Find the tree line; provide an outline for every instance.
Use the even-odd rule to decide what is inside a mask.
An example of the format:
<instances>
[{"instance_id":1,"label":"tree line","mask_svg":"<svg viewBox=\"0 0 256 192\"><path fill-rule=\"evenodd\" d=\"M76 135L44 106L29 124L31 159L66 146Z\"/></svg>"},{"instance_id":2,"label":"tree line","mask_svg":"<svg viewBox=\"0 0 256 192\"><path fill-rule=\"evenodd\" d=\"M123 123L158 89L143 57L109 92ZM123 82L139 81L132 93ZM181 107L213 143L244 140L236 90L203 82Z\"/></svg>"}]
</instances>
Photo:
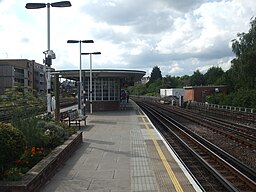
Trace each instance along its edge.
<instances>
[{"instance_id":1,"label":"tree line","mask_svg":"<svg viewBox=\"0 0 256 192\"><path fill-rule=\"evenodd\" d=\"M228 94L225 95L220 93L208 97L207 100L208 102L218 104L254 108L256 108L256 18L252 18L250 22L250 28L248 32L238 33L237 38L232 40L232 50L235 54L235 58L231 62L231 66L229 70L225 71L220 67L216 66L209 68L205 74L201 73L198 69L191 76L187 75L181 76L168 76L162 77L161 71L158 66L153 67L149 80L146 84L137 83L132 87L129 88L130 94L135 95L159 96L160 90L162 88L166 89L171 88L182 88L185 86L196 86L219 85L227 85L228 89Z\"/></svg>"}]
</instances>

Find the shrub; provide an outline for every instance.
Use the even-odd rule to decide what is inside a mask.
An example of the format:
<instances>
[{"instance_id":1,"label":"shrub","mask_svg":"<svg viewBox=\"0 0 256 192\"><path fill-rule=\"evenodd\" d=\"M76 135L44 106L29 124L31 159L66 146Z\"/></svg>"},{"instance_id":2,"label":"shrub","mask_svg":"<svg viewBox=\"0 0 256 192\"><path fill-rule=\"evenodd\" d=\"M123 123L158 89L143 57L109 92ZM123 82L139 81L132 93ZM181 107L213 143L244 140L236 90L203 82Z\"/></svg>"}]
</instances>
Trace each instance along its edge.
<instances>
[{"instance_id":1,"label":"shrub","mask_svg":"<svg viewBox=\"0 0 256 192\"><path fill-rule=\"evenodd\" d=\"M9 124L5 124L0 122L0 163L1 171L0 169L1 177L2 177L4 172L6 171L9 166L10 168L12 161L14 164L15 160L19 159L24 152L25 150L25 139L23 133L19 130L15 128L11 125Z\"/></svg>"},{"instance_id":2,"label":"shrub","mask_svg":"<svg viewBox=\"0 0 256 192\"><path fill-rule=\"evenodd\" d=\"M76 133L77 132L77 128L73 126L69 126L65 123L61 122L55 122L56 124L57 125L63 128L68 134L68 136L70 136Z\"/></svg>"},{"instance_id":3,"label":"shrub","mask_svg":"<svg viewBox=\"0 0 256 192\"><path fill-rule=\"evenodd\" d=\"M20 130L21 130L25 137L27 142L26 144L28 148L32 148L33 146L40 147L44 147L47 145L48 141L48 137L44 134L44 130L38 128L37 125L40 120L41 122L41 118L33 116L28 118L23 118L17 119L11 123L13 124L13 125Z\"/></svg>"},{"instance_id":4,"label":"shrub","mask_svg":"<svg viewBox=\"0 0 256 192\"><path fill-rule=\"evenodd\" d=\"M44 134L48 137L48 142L47 147L51 148L52 149L58 146L63 143L67 138L68 140L69 135L67 131L62 128L62 127L55 124L55 122L48 122L41 120L43 121L39 121L37 125L37 128L43 130Z\"/></svg>"}]
</instances>

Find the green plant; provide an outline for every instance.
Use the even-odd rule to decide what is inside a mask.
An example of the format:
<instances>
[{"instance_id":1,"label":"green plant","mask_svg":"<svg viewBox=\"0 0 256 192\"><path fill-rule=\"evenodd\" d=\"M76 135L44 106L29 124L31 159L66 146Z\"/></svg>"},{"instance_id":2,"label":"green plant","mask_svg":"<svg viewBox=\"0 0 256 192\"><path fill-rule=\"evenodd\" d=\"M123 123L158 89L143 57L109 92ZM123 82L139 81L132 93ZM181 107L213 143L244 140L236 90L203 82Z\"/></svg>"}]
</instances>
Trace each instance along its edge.
<instances>
[{"instance_id":1,"label":"green plant","mask_svg":"<svg viewBox=\"0 0 256 192\"><path fill-rule=\"evenodd\" d=\"M14 86L11 88L5 89L4 93L0 99L0 106L8 107L8 110L5 111L5 115L6 114L12 118L12 122L15 122L17 119L30 117L35 116L41 113L45 110L46 106L46 104L44 100L39 98L34 95L35 91L29 87L18 86Z\"/></svg>"},{"instance_id":2,"label":"green plant","mask_svg":"<svg viewBox=\"0 0 256 192\"><path fill-rule=\"evenodd\" d=\"M63 128L68 134L68 136L70 136L76 133L77 132L77 128L75 127L69 126L65 123L61 122L57 122L56 120L55 124Z\"/></svg>"},{"instance_id":3,"label":"green plant","mask_svg":"<svg viewBox=\"0 0 256 192\"><path fill-rule=\"evenodd\" d=\"M48 147L52 149L58 146L63 143L67 138L68 140L69 135L67 131L60 126L59 126L52 121L51 122L47 122L42 120L43 121L39 121L37 125L37 128L43 130L44 134L44 135L48 137L48 141L47 146Z\"/></svg>"},{"instance_id":4,"label":"green plant","mask_svg":"<svg viewBox=\"0 0 256 192\"><path fill-rule=\"evenodd\" d=\"M12 167L7 170L6 171L4 174L4 180L9 181L16 181L20 180L23 174L22 173L22 169L18 167Z\"/></svg>"},{"instance_id":5,"label":"green plant","mask_svg":"<svg viewBox=\"0 0 256 192\"><path fill-rule=\"evenodd\" d=\"M23 118L16 119L16 120L12 122L15 127L22 131L26 139L26 144L28 148L32 148L33 146L40 147L44 147L47 145L49 138L44 134L44 130L43 129L39 129L37 125L38 123L38 122L42 121L42 118L34 116L31 117Z\"/></svg>"},{"instance_id":6,"label":"green plant","mask_svg":"<svg viewBox=\"0 0 256 192\"><path fill-rule=\"evenodd\" d=\"M15 161L16 165L16 166L21 168L24 174L28 169L30 169L31 168L50 152L48 149L41 147L33 147L31 148L27 148L25 152L22 156L21 159Z\"/></svg>"},{"instance_id":7,"label":"green plant","mask_svg":"<svg viewBox=\"0 0 256 192\"><path fill-rule=\"evenodd\" d=\"M11 125L0 122L0 170L0 177L2 177L4 172L11 166L11 164L15 162L15 160L19 159L24 152L25 150L25 139L23 133L19 130Z\"/></svg>"}]
</instances>

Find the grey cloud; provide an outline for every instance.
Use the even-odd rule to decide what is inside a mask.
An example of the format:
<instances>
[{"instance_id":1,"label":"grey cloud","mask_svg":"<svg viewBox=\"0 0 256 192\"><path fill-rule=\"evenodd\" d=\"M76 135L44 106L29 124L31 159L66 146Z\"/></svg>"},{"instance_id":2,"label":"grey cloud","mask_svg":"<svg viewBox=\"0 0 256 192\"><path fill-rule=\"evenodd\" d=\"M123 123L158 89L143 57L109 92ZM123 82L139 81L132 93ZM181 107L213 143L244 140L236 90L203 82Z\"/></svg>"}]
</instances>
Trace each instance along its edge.
<instances>
[{"instance_id":1,"label":"grey cloud","mask_svg":"<svg viewBox=\"0 0 256 192\"><path fill-rule=\"evenodd\" d=\"M226 40L228 39L224 40L221 38L216 38L214 41L214 45L204 50L199 53L194 54L194 57L204 60L221 59L219 58L228 57L233 57L235 56L233 52L232 53L232 49L228 46L228 42L230 41Z\"/></svg>"},{"instance_id":2,"label":"grey cloud","mask_svg":"<svg viewBox=\"0 0 256 192\"><path fill-rule=\"evenodd\" d=\"M188 10L194 9L201 5L202 2L207 2L210 0L192 0L194 1L188 0L161 0L164 2L171 8L178 11L183 12L190 11Z\"/></svg>"},{"instance_id":3,"label":"grey cloud","mask_svg":"<svg viewBox=\"0 0 256 192\"><path fill-rule=\"evenodd\" d=\"M87 15L88 14L98 21L105 22L109 24L116 25L133 25L140 16L143 11L142 7L138 6L135 2L134 4L130 3L130 1L124 1L126 2L121 2L110 4L103 3L99 4L97 4L91 3L82 8L83 9Z\"/></svg>"},{"instance_id":4,"label":"grey cloud","mask_svg":"<svg viewBox=\"0 0 256 192\"><path fill-rule=\"evenodd\" d=\"M134 27L135 32L137 32L141 34L155 34L160 33L169 29L170 29L173 23L173 19L169 11L162 11L164 12L151 13L149 12L145 14L143 18L140 18L138 22Z\"/></svg>"},{"instance_id":5,"label":"grey cloud","mask_svg":"<svg viewBox=\"0 0 256 192\"><path fill-rule=\"evenodd\" d=\"M154 1L142 0L138 1L132 0L123 0L119 1L104 1L104 3L98 4L89 3L83 10L86 14L90 14L93 19L97 22L101 22L109 24L109 28L97 30L93 28L95 39L99 39L112 42L112 43L119 44L121 49L128 50L121 56L127 65L126 67L134 69L147 69L156 65L160 66L177 67L177 70L165 71L162 74L179 75L178 73L188 74L192 74L196 67L216 65L220 59L227 60L234 56L228 44L231 41L225 37L218 37L212 40L213 45L199 52L176 52L171 50L180 50L180 46L184 44L183 42L193 42L196 38L200 38L201 32L204 27L200 24L201 16L199 15L194 15L193 11L202 5L202 3L220 1L222 0L178 0L162 0ZM190 34L185 35L181 42L176 45L170 46L169 54L162 54L156 50L156 45L162 40L161 36L171 32L177 30L177 26L173 25L177 17L180 21L184 20L184 24L187 24L182 32ZM128 35L114 31L110 25L129 26L131 31ZM131 54L131 50L136 49L136 40L143 42L144 49L137 55ZM199 62L195 65L193 61L195 59Z\"/></svg>"},{"instance_id":6,"label":"grey cloud","mask_svg":"<svg viewBox=\"0 0 256 192\"><path fill-rule=\"evenodd\" d=\"M132 36L128 36L121 33L116 32L111 28L103 29L105 30L99 29L94 29L96 28L92 29L94 36L94 38L98 40L102 40L111 42L115 44L120 44L118 43L129 41L129 40L131 37Z\"/></svg>"},{"instance_id":7,"label":"grey cloud","mask_svg":"<svg viewBox=\"0 0 256 192\"><path fill-rule=\"evenodd\" d=\"M29 43L30 40L27 38L25 37L21 39L21 42L24 43Z\"/></svg>"},{"instance_id":8,"label":"grey cloud","mask_svg":"<svg viewBox=\"0 0 256 192\"><path fill-rule=\"evenodd\" d=\"M122 26L126 25L128 26L137 25L146 21L151 22L157 21L159 23L160 19L164 22L169 19L167 15L177 15L173 8L171 3L166 0L151 1L145 0L139 0L141 1L133 0L121 0L123 1L114 2L110 3L110 1L104 1L104 3L92 3L88 4L81 9L85 14L89 14L92 17L97 21L105 22L112 25L120 25ZM188 5L192 5L189 2Z\"/></svg>"}]
</instances>

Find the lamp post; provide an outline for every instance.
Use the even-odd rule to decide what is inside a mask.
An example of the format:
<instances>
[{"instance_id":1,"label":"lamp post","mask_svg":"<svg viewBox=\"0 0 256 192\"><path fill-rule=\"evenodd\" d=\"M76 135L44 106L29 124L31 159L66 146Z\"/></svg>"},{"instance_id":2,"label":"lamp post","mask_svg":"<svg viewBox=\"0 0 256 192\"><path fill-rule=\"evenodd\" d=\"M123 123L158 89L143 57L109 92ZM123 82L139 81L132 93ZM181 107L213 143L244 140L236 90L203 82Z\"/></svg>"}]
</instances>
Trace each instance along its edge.
<instances>
[{"instance_id":1,"label":"lamp post","mask_svg":"<svg viewBox=\"0 0 256 192\"><path fill-rule=\"evenodd\" d=\"M38 9L47 7L47 51L43 52L45 53L45 59L44 63L46 64L47 80L47 112L50 113L51 113L51 78L50 71L51 71L50 67L52 63L52 59L55 59L55 54L50 48L50 7L60 7L58 8L66 7L70 7L71 5L70 1L59 1L61 2L49 3L27 3L25 7L25 8L30 9Z\"/></svg>"},{"instance_id":2,"label":"lamp post","mask_svg":"<svg viewBox=\"0 0 256 192\"><path fill-rule=\"evenodd\" d=\"M92 40L68 40L67 43L79 43L79 53L80 61L79 76L79 85L78 100L78 108L79 114L80 116L84 115L82 113L82 106L81 108L82 104L81 100L82 90L82 66L81 62L82 64L81 59L81 43L94 43L94 41Z\"/></svg>"},{"instance_id":3,"label":"lamp post","mask_svg":"<svg viewBox=\"0 0 256 192\"><path fill-rule=\"evenodd\" d=\"M90 114L92 114L92 55L98 55L102 53L100 52L93 52L89 53L81 53L81 55L90 55Z\"/></svg>"}]
</instances>

